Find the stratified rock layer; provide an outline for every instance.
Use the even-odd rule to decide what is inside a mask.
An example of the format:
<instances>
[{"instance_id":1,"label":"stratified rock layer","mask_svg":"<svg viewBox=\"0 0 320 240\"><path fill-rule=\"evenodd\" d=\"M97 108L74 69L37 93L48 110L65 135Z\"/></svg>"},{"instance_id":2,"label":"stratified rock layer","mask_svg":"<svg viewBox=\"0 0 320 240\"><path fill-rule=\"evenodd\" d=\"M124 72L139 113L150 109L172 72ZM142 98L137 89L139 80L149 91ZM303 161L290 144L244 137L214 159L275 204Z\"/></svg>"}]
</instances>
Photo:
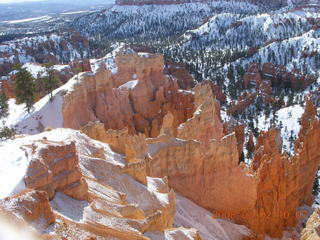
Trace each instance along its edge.
<instances>
[{"instance_id":1,"label":"stratified rock layer","mask_svg":"<svg viewBox=\"0 0 320 240\"><path fill-rule=\"evenodd\" d=\"M102 67L98 71L96 75L86 74L79 75L79 84L74 86L74 90L65 96L63 109L64 123L64 127L68 127L79 129L90 121L101 121L104 125L106 129L120 129L127 127L130 133L142 132L147 136L154 137L158 135L161 127L163 117L169 111L173 113L175 117L175 126L177 126L191 117L194 109L193 105L194 97L192 93L183 90L179 90L178 80L171 76L163 75L164 63L162 55L149 54L145 55L133 54L125 54L116 56L117 73L113 74L108 70Z\"/></svg>"},{"instance_id":2,"label":"stratified rock layer","mask_svg":"<svg viewBox=\"0 0 320 240\"><path fill-rule=\"evenodd\" d=\"M155 177L168 177L169 185L178 192L205 208L209 209L219 218L227 218L248 226L259 236L266 234L273 237L280 237L287 226L296 226L296 209L303 204L310 204L312 200L312 186L320 159L318 151L319 143L320 126L311 102L307 102L306 111L302 119L302 128L296 144L296 155L290 158L282 152L282 141L279 130L273 129L260 135L256 147L252 163L249 167L243 163L239 163L239 142L234 134L224 135L219 113L219 107L214 99L209 85L200 85L195 88L195 102L196 110L192 118L175 130L172 114L168 114L164 119L162 128L158 137L146 139L141 138L135 143L139 152L139 159L146 164L147 175ZM126 145L119 147L119 143L128 143L128 132L124 135L118 131L113 131L108 133L109 137L99 138L111 143L121 153L126 154ZM143 155L146 143L149 150ZM118 143L114 144L112 139L116 139ZM178 138L174 137L176 130Z\"/></svg>"},{"instance_id":3,"label":"stratified rock layer","mask_svg":"<svg viewBox=\"0 0 320 240\"><path fill-rule=\"evenodd\" d=\"M171 75L165 75L163 56L146 53L136 53L126 55L120 54L115 59L115 66L110 70L110 63L102 64L95 73L86 73L80 74L66 85L65 92L61 95L63 126L80 130L90 137L74 132L62 141L58 142L46 139L39 140L25 146L32 150L28 157L30 161L24 181L27 187L47 191L56 216L72 225L76 225L86 233L130 239L145 239L148 234L169 239L174 236L193 234L193 239L199 238L194 230L167 230L173 226L175 207L175 194L172 189L213 213L214 218L226 218L249 227L261 238L267 235L280 238L285 228L296 224L296 211L299 206L312 203L312 186L320 160L320 123L316 115L316 109L309 100L306 104L305 113L301 120L301 131L295 145L296 154L292 157L282 152L282 141L279 130L273 129L261 133L257 141L253 158L249 166L239 161L243 142L243 130L232 122L223 125L220 118L220 108L210 84L199 84L191 90L179 89L179 81ZM66 206L77 206L78 212L71 214ZM75 233L67 237L71 238L79 237Z\"/></svg>"},{"instance_id":4,"label":"stratified rock layer","mask_svg":"<svg viewBox=\"0 0 320 240\"><path fill-rule=\"evenodd\" d=\"M307 222L306 225L301 234L301 236L300 240L315 240L320 239L320 209L318 208L317 208L310 217Z\"/></svg>"}]
</instances>

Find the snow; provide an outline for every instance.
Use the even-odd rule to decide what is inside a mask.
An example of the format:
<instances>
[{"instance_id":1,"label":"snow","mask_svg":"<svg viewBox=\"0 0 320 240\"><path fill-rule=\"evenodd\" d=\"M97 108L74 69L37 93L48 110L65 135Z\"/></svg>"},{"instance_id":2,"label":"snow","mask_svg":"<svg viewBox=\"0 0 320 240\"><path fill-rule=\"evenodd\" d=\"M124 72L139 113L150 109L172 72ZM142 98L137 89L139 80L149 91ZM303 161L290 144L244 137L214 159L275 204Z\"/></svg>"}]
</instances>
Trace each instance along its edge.
<instances>
[{"instance_id":1,"label":"snow","mask_svg":"<svg viewBox=\"0 0 320 240\"><path fill-rule=\"evenodd\" d=\"M93 11L81 10L83 11L78 11L66 12L60 14L62 15L72 15L76 14L89 13Z\"/></svg>"},{"instance_id":2,"label":"snow","mask_svg":"<svg viewBox=\"0 0 320 240\"><path fill-rule=\"evenodd\" d=\"M140 52L139 51L138 56L144 58L149 58L150 56L150 54L148 53Z\"/></svg>"},{"instance_id":3,"label":"snow","mask_svg":"<svg viewBox=\"0 0 320 240\"><path fill-rule=\"evenodd\" d=\"M60 89L53 91L54 96L53 100L49 102L49 97L48 95L43 98L34 105L34 112L29 114L25 108L25 104L16 105L14 100L12 98L9 102L9 117L5 119L6 125L9 126L15 127L17 133L21 133L34 134L41 132L46 127L56 128L63 127L63 123L62 110L63 99Z\"/></svg>"},{"instance_id":4,"label":"snow","mask_svg":"<svg viewBox=\"0 0 320 240\"><path fill-rule=\"evenodd\" d=\"M42 17L31 18L16 20L8 21L4 21L1 23L14 24L29 22L42 21L46 21L51 19L51 17L49 16L40 16Z\"/></svg>"},{"instance_id":5,"label":"snow","mask_svg":"<svg viewBox=\"0 0 320 240\"><path fill-rule=\"evenodd\" d=\"M62 215L67 218L74 221L79 222L83 219L84 209L90 204L86 201L84 201L76 200L62 193L58 192L57 192L54 197L52 201L50 201L50 205L54 210Z\"/></svg>"},{"instance_id":6,"label":"snow","mask_svg":"<svg viewBox=\"0 0 320 240\"><path fill-rule=\"evenodd\" d=\"M296 139L300 130L300 125L299 120L304 112L304 108L302 106L298 105L294 105L292 106L283 108L276 112L276 116L278 117L277 125L282 125L281 132L281 136L283 140L283 149L291 154L293 154L294 148L290 147L290 137L292 132L292 138ZM272 116L267 117L263 114L257 118L257 122L256 126L258 127L259 131L266 131L271 127L270 123Z\"/></svg>"},{"instance_id":7,"label":"snow","mask_svg":"<svg viewBox=\"0 0 320 240\"><path fill-rule=\"evenodd\" d=\"M93 154L102 149L104 150L103 154L105 159L104 162L108 162L116 166L124 166L125 162L123 155L117 153L112 150L108 144L93 140L76 130L60 128L55 130L47 131L37 135L31 135L17 138L13 140L8 140L4 142L0 143L0 199L19 192L25 188L23 180L29 163L27 158L31 153L32 149L28 147L33 143L46 137L47 141L64 142L76 141L77 151L80 156L88 156Z\"/></svg>"},{"instance_id":8,"label":"snow","mask_svg":"<svg viewBox=\"0 0 320 240\"><path fill-rule=\"evenodd\" d=\"M20 147L21 139L17 139L13 141L11 140L4 144L0 144L0 153L1 151L0 160L0 199L11 195L14 193L16 193L25 188L23 181L24 176L28 165L28 162L23 149Z\"/></svg>"},{"instance_id":9,"label":"snow","mask_svg":"<svg viewBox=\"0 0 320 240\"><path fill-rule=\"evenodd\" d=\"M134 87L138 84L139 80L132 80L130 81L129 81L124 84L120 86L119 85L119 89L131 89L136 88Z\"/></svg>"},{"instance_id":10,"label":"snow","mask_svg":"<svg viewBox=\"0 0 320 240\"><path fill-rule=\"evenodd\" d=\"M23 65L22 68L24 68L29 72L30 72L33 77L33 78L37 79L39 76L42 77L46 76L46 68L40 65L41 64L33 63L27 63Z\"/></svg>"},{"instance_id":11,"label":"snow","mask_svg":"<svg viewBox=\"0 0 320 240\"><path fill-rule=\"evenodd\" d=\"M249 236L250 232L248 228L244 226L235 224L228 221L214 218L212 214L207 210L200 207L188 199L178 194L176 196L176 215L174 221L174 227L183 227L190 228L192 227L198 229L203 240L235 240L240 239L244 236Z\"/></svg>"},{"instance_id":12,"label":"snow","mask_svg":"<svg viewBox=\"0 0 320 240\"><path fill-rule=\"evenodd\" d=\"M70 91L72 91L75 84L78 84L78 80L79 76L77 74L65 84L52 92L53 96L53 100L49 101L49 95L45 96L36 103L35 102L33 112L29 113L27 111L25 108L25 104L19 104L18 106L13 98L8 101L9 105L9 116L3 119L6 126L14 127L17 133L30 134L36 134L42 132L46 127L55 128L59 128L63 127L63 117L62 113L63 101L63 96ZM90 74L88 73L81 73L84 74Z\"/></svg>"},{"instance_id":13,"label":"snow","mask_svg":"<svg viewBox=\"0 0 320 240\"><path fill-rule=\"evenodd\" d=\"M70 66L68 65L55 65L51 67L53 68L51 69L59 71L60 72L66 69L70 69Z\"/></svg>"},{"instance_id":14,"label":"snow","mask_svg":"<svg viewBox=\"0 0 320 240\"><path fill-rule=\"evenodd\" d=\"M300 130L299 118L300 120L304 112L304 108L298 105L295 105L290 107L284 108L278 111L277 113L279 121L280 123L281 121L283 126L281 130L281 135L283 139L283 144L285 148L286 149L290 149L290 140L291 132L293 133L293 137L297 137Z\"/></svg>"}]
</instances>

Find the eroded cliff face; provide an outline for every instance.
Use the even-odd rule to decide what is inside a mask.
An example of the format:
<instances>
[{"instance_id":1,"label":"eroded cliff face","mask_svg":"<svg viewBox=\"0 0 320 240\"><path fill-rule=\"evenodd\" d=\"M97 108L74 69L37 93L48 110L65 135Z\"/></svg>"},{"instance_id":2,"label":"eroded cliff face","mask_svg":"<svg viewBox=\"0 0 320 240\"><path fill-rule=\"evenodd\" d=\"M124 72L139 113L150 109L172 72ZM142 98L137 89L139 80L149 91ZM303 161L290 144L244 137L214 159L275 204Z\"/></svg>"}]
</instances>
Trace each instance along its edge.
<instances>
[{"instance_id":1,"label":"eroded cliff face","mask_svg":"<svg viewBox=\"0 0 320 240\"><path fill-rule=\"evenodd\" d=\"M116 56L115 63L117 67L117 73L113 73L102 66L96 74L83 74L78 77L79 84L74 86L74 90L65 96L63 109L64 123L64 127L70 127L78 130L90 121L100 121L104 124L106 129L115 129L119 130L127 127L130 134L138 132L144 133L146 136L154 137L158 135L161 127L163 116L170 111L175 117L175 126L177 126L191 117L194 110L193 102L194 98L193 93L185 90L179 89L179 82L184 80L175 78L173 76L164 74L164 63L162 55L150 54L141 55L137 54L126 54ZM191 82L187 81L184 86L189 86Z\"/></svg>"},{"instance_id":2,"label":"eroded cliff face","mask_svg":"<svg viewBox=\"0 0 320 240\"><path fill-rule=\"evenodd\" d=\"M320 123L316 115L316 109L308 99L301 122L301 131L295 145L296 154L291 157L282 152L282 141L279 130L271 129L267 132L262 132L258 138L251 164L247 165L239 160L243 144L243 127L231 122L223 124L220 117L220 107L211 84L198 84L192 89L186 89L191 80L184 81L176 76L165 74L163 56L146 53L133 53L128 55L120 54L115 57L114 68L110 68L110 62L102 61L97 71L80 74L69 82L62 97L63 103L61 109L64 127L79 129L89 137L72 130L57 130L44 134L41 138L23 145L27 150L28 164L27 173L23 178L25 186L46 193L56 217L70 223L68 237L72 239L81 236L99 235L117 237L121 239L144 239L163 236L167 239L182 239L186 235L199 239L198 232L193 229L185 230L180 228L171 231L176 211L175 191L213 213L212 221L219 219L228 219L247 226L256 234L252 238L281 237L286 227L294 227L297 222L297 208L302 205L313 203L312 188L320 160L319 146ZM80 211L69 220L69 213L65 206L77 206ZM59 131L71 131L59 140L50 140L50 134L59 135ZM64 236L66 231L58 223L55 234ZM77 234L76 227L82 230Z\"/></svg>"},{"instance_id":3,"label":"eroded cliff face","mask_svg":"<svg viewBox=\"0 0 320 240\"><path fill-rule=\"evenodd\" d=\"M142 233L158 231L163 233L173 231L173 224L175 213L175 192L169 188L167 178L145 177L145 184L139 183L130 176L128 169L135 167L125 162L122 156L113 152L108 145L96 142L78 132L71 130L56 130L49 133L44 133L35 139L24 141L31 144L24 144L28 164L23 181L25 187L33 190L17 190L17 195L0 200L0 215L11 219L19 223L28 222L36 229L43 239L60 239L64 237L68 239L86 239L98 236L106 238L129 239L150 239ZM188 237L189 231L194 233L194 239L200 239L198 231L190 229L180 230L176 231L181 231L180 236ZM54 141L57 135L61 135L58 141ZM45 234L46 229L50 229L50 234ZM181 239L178 234L174 239Z\"/></svg>"},{"instance_id":4,"label":"eroded cliff face","mask_svg":"<svg viewBox=\"0 0 320 240\"><path fill-rule=\"evenodd\" d=\"M131 146L135 144L140 151L138 155L141 163L146 165L147 175L155 177L168 177L169 185L178 192L205 208L211 210L215 217L231 219L238 223L247 225L260 237L267 235L274 237L281 237L284 229L297 223L297 208L302 205L312 203L312 187L320 159L318 151L320 128L319 121L315 116L314 108L311 102L307 101L305 114L302 119L302 128L296 144L296 156L290 157L282 152L282 141L279 130L275 129L260 134L256 146L252 162L249 167L243 163L239 163L239 141L234 133L225 130L228 135L223 134L224 130L220 119L219 106L213 96L209 85L199 85L194 88L196 110L192 117L175 129L173 116L170 112L164 119L162 128L158 137L145 139L140 137L139 144L130 142ZM108 131L102 139L97 133L88 134L94 138L108 142L121 153L126 154L128 144L119 147L119 142L128 143L128 135L117 131ZM114 138L118 143L114 145ZM143 153L147 145L147 151Z\"/></svg>"}]
</instances>

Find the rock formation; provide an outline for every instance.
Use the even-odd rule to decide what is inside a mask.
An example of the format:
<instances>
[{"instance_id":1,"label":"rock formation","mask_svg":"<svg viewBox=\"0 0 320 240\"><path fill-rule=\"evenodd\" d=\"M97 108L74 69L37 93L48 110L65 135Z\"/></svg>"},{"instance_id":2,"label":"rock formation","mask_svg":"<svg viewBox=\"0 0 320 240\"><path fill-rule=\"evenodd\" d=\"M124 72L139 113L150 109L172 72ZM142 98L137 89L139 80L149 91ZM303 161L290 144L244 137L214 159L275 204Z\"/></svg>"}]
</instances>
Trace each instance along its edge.
<instances>
[{"instance_id":1,"label":"rock formation","mask_svg":"<svg viewBox=\"0 0 320 240\"><path fill-rule=\"evenodd\" d=\"M315 138L320 132L319 120L315 118L315 113L310 102L307 103L306 110L302 122L302 128L300 136L297 142L297 154L291 158L282 153L282 141L279 130L273 129L259 136L251 166L239 162L239 142L234 134L224 136L216 103L212 95L210 85L200 85L195 88L195 106L197 106L194 116L185 123L180 125L177 130L178 139L174 137L173 117L169 114L165 118L161 134L156 138L146 139L149 157L145 157L147 175L155 177L168 177L169 185L178 192L192 200L201 206L212 211L217 218L223 218L232 219L238 223L247 225L259 236L266 234L272 237L280 237L285 227L296 225L296 209L303 204L310 204L312 197L312 188L314 179L320 159L319 153L315 149L319 148L319 140ZM117 141L126 142L128 135L117 134ZM121 152L125 154L123 148Z\"/></svg>"},{"instance_id":2,"label":"rock formation","mask_svg":"<svg viewBox=\"0 0 320 240\"><path fill-rule=\"evenodd\" d=\"M87 200L87 185L81 175L78 164L79 164L74 142L66 143L57 143L43 140L39 142L35 142L32 146L25 146L32 149L32 154L29 156L30 160L28 169L24 178L25 185L28 188L45 191L48 195L50 199L53 197L56 191L62 192L78 200Z\"/></svg>"},{"instance_id":3,"label":"rock formation","mask_svg":"<svg viewBox=\"0 0 320 240\"><path fill-rule=\"evenodd\" d=\"M213 215L212 221L219 219L227 219L249 227L256 235L253 237L262 238L266 235L273 237L281 237L285 228L295 226L297 220L296 211L301 205L313 203L312 188L315 176L320 160L320 138L320 122L311 101L306 101L305 112L301 120L301 131L295 145L295 155L291 157L282 152L282 141L279 130L272 129L259 135L252 160L249 166L240 161L244 139L242 127L232 121L222 124L220 116L220 107L210 84L198 84L192 89L181 89L180 83L185 88L190 81L184 82L171 75L164 74L164 64L162 55L146 53L118 54L113 63L111 59L103 59L93 64L98 65L96 72L80 73L63 87L57 90L56 97L51 106L62 106L56 110L61 112L64 127L79 129L86 135L74 130L60 129L44 133L21 144L26 151L28 165L23 180L26 187L47 192L56 218L68 223L70 229L54 232L59 236L75 239L81 236L111 236L123 239L145 239L156 237L168 239L184 239L187 235L199 240L198 232L193 229L186 230L182 228L172 229L176 210L176 192L204 208L211 211ZM71 214L67 206L77 206L77 212ZM62 101L61 105L55 103L59 92ZM62 228L56 220L57 229Z\"/></svg>"},{"instance_id":4,"label":"rock formation","mask_svg":"<svg viewBox=\"0 0 320 240\"><path fill-rule=\"evenodd\" d=\"M23 220L29 222L33 222L38 221L42 218L47 226L55 222L55 217L52 209L49 203L48 195L44 192L40 191L25 190L18 194L13 197L0 200L0 211L1 209L0 215L9 218L11 222L21 223Z\"/></svg>"},{"instance_id":5,"label":"rock formation","mask_svg":"<svg viewBox=\"0 0 320 240\"><path fill-rule=\"evenodd\" d=\"M265 104L275 104L273 103L281 104L280 100L277 100L273 95L273 87L290 88L294 90L299 90L304 89L316 81L314 75L304 75L297 70L294 70L290 72L287 71L285 66L281 65L277 66L270 63L266 63L262 65L258 63L252 63L249 67L243 78L244 78L244 89L250 89L255 88L256 91L249 93L245 93L240 96L237 100L233 101L227 111L227 115L235 115L243 113L248 107L254 104L258 105Z\"/></svg>"},{"instance_id":6,"label":"rock formation","mask_svg":"<svg viewBox=\"0 0 320 240\"><path fill-rule=\"evenodd\" d=\"M148 136L154 137L158 135L161 127L163 117L170 111L175 117L175 126L177 126L191 117L194 109L193 103L194 99L194 93L179 89L179 81L171 75L168 76L163 74L164 62L162 55L134 53L136 54L125 54L116 56L115 63L118 71L114 74L109 70L104 67L99 68L97 74L81 74L78 79L79 84L74 86L74 90L65 96L63 109L64 123L64 127L69 127L78 129L85 125L90 121L101 121L104 125L106 129L114 129L119 130L127 127L130 134L140 132ZM183 86L189 86L190 82L186 82ZM78 105L87 107L78 109Z\"/></svg>"},{"instance_id":7,"label":"rock formation","mask_svg":"<svg viewBox=\"0 0 320 240\"><path fill-rule=\"evenodd\" d=\"M91 71L91 67L89 59L84 59L71 62L69 65L55 65L49 68L53 70L55 74L60 81L60 85L64 84L75 75L80 72L87 72ZM16 77L16 69L8 74L8 76L3 76L0 79L0 92L2 92L9 98L15 98L15 91L16 83L15 85ZM34 76L37 88L37 95L39 99L47 95L47 92L42 89L42 85L40 82L41 80ZM33 66L37 69L38 68L45 70L45 69L41 64L35 63L28 63ZM42 74L41 70L37 73Z\"/></svg>"},{"instance_id":8,"label":"rock formation","mask_svg":"<svg viewBox=\"0 0 320 240\"><path fill-rule=\"evenodd\" d=\"M191 140L197 140L203 143L208 144L211 139L215 139L219 140L223 135L223 128L220 117L220 104L216 101L211 88L210 85L198 85L194 88L195 94L195 104L196 110L193 115L193 117L189 119L184 123L178 127L178 131L177 136L180 139ZM194 131L196 127L197 131Z\"/></svg>"},{"instance_id":9,"label":"rock formation","mask_svg":"<svg viewBox=\"0 0 320 240\"><path fill-rule=\"evenodd\" d=\"M260 85L263 80L267 80L271 81L272 86L276 86L289 87L296 90L300 89L304 89L315 81L315 77L311 75L305 75L301 74L298 70L294 70L290 72L288 72L285 66L280 65L276 66L271 63L265 63L261 66L260 64L256 63L252 63L249 67L247 72L244 76L244 87L247 88L254 86L257 87Z\"/></svg>"},{"instance_id":10,"label":"rock formation","mask_svg":"<svg viewBox=\"0 0 320 240\"><path fill-rule=\"evenodd\" d=\"M180 232L177 236L167 239L182 239L181 236L187 238L189 231L194 233L194 239L200 239L197 231L189 230L173 229L172 226L175 214L175 193L168 186L167 179L146 177L146 185L141 184L125 173L132 167L129 163L125 163L120 155L116 158L110 158L114 154L107 145L100 143L95 143L87 137L71 130L56 130L48 134L44 134L31 141L30 145L24 145L28 163L27 171L24 180L25 186L36 190L24 190L18 194L0 201L0 207L2 215L30 223L45 232L46 227L54 229L49 236L64 237L71 239L85 239L90 236L116 237L122 239L150 239L143 236L144 232L164 231L165 235L175 235L175 231ZM80 175L86 187L78 187L82 184L73 183ZM69 231L61 231L62 224L67 222ZM59 142L52 141L58 133L63 136ZM44 218L46 225L36 225ZM56 223L55 219L60 219ZM41 189L46 191L37 191ZM72 228L76 226L77 230Z\"/></svg>"}]
</instances>

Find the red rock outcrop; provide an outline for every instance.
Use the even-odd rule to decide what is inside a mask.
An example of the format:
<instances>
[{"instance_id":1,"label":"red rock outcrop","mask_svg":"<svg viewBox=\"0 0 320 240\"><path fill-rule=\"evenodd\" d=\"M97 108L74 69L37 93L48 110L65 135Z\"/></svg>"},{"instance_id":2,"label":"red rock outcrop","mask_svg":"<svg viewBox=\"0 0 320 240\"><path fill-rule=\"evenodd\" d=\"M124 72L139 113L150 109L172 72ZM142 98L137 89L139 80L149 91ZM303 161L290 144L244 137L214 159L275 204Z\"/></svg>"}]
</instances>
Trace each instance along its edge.
<instances>
[{"instance_id":1,"label":"red rock outcrop","mask_svg":"<svg viewBox=\"0 0 320 240\"><path fill-rule=\"evenodd\" d=\"M237 144L239 155L240 156L242 155L243 151L244 144L245 138L245 125L237 122L235 119L232 119L227 122L223 124L224 130L224 135L228 135L234 133L237 140Z\"/></svg>"},{"instance_id":2,"label":"red rock outcrop","mask_svg":"<svg viewBox=\"0 0 320 240\"><path fill-rule=\"evenodd\" d=\"M254 93L250 93L248 94L246 93L240 96L237 101L234 101L230 104L232 105L227 109L227 114L230 115L238 114L242 113L245 109L254 103L257 97L257 93L256 92Z\"/></svg>"},{"instance_id":3,"label":"red rock outcrop","mask_svg":"<svg viewBox=\"0 0 320 240\"><path fill-rule=\"evenodd\" d=\"M312 189L314 178L320 162L320 155L315 149L319 148L319 140L320 128L319 121L315 116L314 108L309 101L306 107L306 112L302 119L302 129L296 144L296 155L290 158L282 152L282 141L279 130L273 129L260 135L256 144L253 160L249 167L239 161L240 148L243 144L242 131L238 130L238 139L235 134L224 135L236 130L227 126L223 128L220 118L219 104L215 99L210 85L200 84L195 87L195 111L192 117L177 128L174 123L174 114L168 113L163 121L163 125L159 137L130 142L131 146L136 145L139 150L139 161L146 163L147 176L160 177L167 176L169 185L178 192L205 208L209 209L219 218L227 218L248 226L260 237L266 234L272 237L281 237L283 230L288 226L295 226L297 218L295 209L304 204L310 204L312 199ZM126 155L126 144L120 144L128 142L128 132L114 130L102 138ZM148 149L144 157L145 141Z\"/></svg>"},{"instance_id":4,"label":"red rock outcrop","mask_svg":"<svg viewBox=\"0 0 320 240\"><path fill-rule=\"evenodd\" d=\"M223 135L223 127L221 122L220 113L220 106L218 102L214 96L210 85L198 85L194 88L195 94L195 104L196 110L193 115L193 117L189 119L184 123L178 127L177 134L177 138L187 140L191 139L200 141L201 143L208 144L211 139L221 139ZM197 131L194 130L197 129Z\"/></svg>"},{"instance_id":5,"label":"red rock outcrop","mask_svg":"<svg viewBox=\"0 0 320 240\"><path fill-rule=\"evenodd\" d=\"M73 70L74 73L84 72L88 72L92 70L91 67L90 60L88 59L84 59L82 60L78 60L71 63L70 65Z\"/></svg>"},{"instance_id":6,"label":"red rock outcrop","mask_svg":"<svg viewBox=\"0 0 320 240\"><path fill-rule=\"evenodd\" d=\"M3 92L6 96L8 98L14 98L15 96L15 75L11 75L1 80L0 81L0 92Z\"/></svg>"},{"instance_id":7,"label":"red rock outcrop","mask_svg":"<svg viewBox=\"0 0 320 240\"><path fill-rule=\"evenodd\" d=\"M41 190L47 192L50 199L53 197L56 191L62 192L74 198L81 200L87 200L87 184L82 178L79 168L79 161L76 152L76 147L74 142L68 143L57 143L44 140L33 145L29 146L32 150L33 154L29 156L30 160L28 169L24 178L24 182L26 187L37 190Z\"/></svg>"},{"instance_id":8,"label":"red rock outcrop","mask_svg":"<svg viewBox=\"0 0 320 240\"><path fill-rule=\"evenodd\" d=\"M273 86L278 86L289 87L293 89L304 89L315 81L315 77L311 75L303 75L296 69L290 72L288 72L285 66L281 65L277 66L270 63L265 63L261 66L260 64L256 63L252 63L249 67L247 72L244 76L244 87L247 88L254 86L256 87L259 86L262 80L270 80Z\"/></svg>"},{"instance_id":9,"label":"red rock outcrop","mask_svg":"<svg viewBox=\"0 0 320 240\"><path fill-rule=\"evenodd\" d=\"M19 194L15 196L6 198L0 201L0 216L9 217L10 221L19 223L23 220L29 223L43 219L45 224L49 225L55 222L55 217L51 207L49 201L47 193L42 191L25 190Z\"/></svg>"},{"instance_id":10,"label":"red rock outcrop","mask_svg":"<svg viewBox=\"0 0 320 240\"><path fill-rule=\"evenodd\" d=\"M292 157L282 152L282 141L279 130L273 129L261 133L257 141L252 162L249 166L238 160L243 144L243 129L232 124L223 126L220 116L220 107L210 84L199 84L192 90L179 90L179 82L175 77L165 75L163 59L160 55L134 53L127 55L117 55L114 69L110 70L108 65L99 68L97 73L83 73L70 81L71 88L66 91L62 110L64 126L81 130L92 138L108 143L93 142L77 131L68 141L56 142L45 139L24 146L30 149L28 157L31 161L24 180L26 186L38 190L45 190L59 210L62 197L65 203L70 195L74 199L85 199L87 205L82 210L81 221L71 220L70 224L78 224L82 230L104 236L111 236L126 239L147 239L142 233L157 231L165 232L173 223L175 208L175 195L171 188L213 213L215 218L226 218L249 227L261 238L265 236L280 237L286 227L295 226L297 218L296 212L298 207L312 202L312 186L320 160L320 120L315 116L316 109L309 100L301 121L302 127L295 145L296 154ZM266 87L266 93L270 86L263 81L259 84ZM61 211L58 215L67 222ZM264 95L258 91L259 97Z\"/></svg>"},{"instance_id":11,"label":"red rock outcrop","mask_svg":"<svg viewBox=\"0 0 320 240\"><path fill-rule=\"evenodd\" d=\"M247 225L258 234L267 234L274 237L280 237L285 226L294 226L296 222L296 209L303 204L310 204L312 186L320 159L319 153L315 149L319 148L319 140L315 139L320 130L319 121L315 120L308 129L308 134L304 137L296 156L290 159L281 153L281 139L279 131L273 130L260 136L251 166L248 168L239 163L236 138L233 134L218 140L213 140L204 148L199 144L190 140L184 143L171 142L167 148L163 148L156 153L148 163L149 175L154 176L168 176L169 184L175 189L202 206L225 217L233 219L239 223ZM166 162L168 165L163 166Z\"/></svg>"},{"instance_id":12,"label":"red rock outcrop","mask_svg":"<svg viewBox=\"0 0 320 240\"><path fill-rule=\"evenodd\" d=\"M168 73L178 80L178 84L181 89L186 90L191 89L193 86L194 88L194 81L192 77L186 69L186 65L181 63L169 62L167 63L166 64L166 69Z\"/></svg>"},{"instance_id":13,"label":"red rock outcrop","mask_svg":"<svg viewBox=\"0 0 320 240\"><path fill-rule=\"evenodd\" d=\"M194 96L192 92L180 90L178 80L170 76L166 76L163 72L164 66L164 61L162 55L152 54L136 54L125 54L116 56L115 61L117 68L117 73L113 74L105 68L101 67L95 75L89 74L81 74L78 81L82 84L75 85L73 90L65 96L64 101L63 113L64 119L64 126L78 129L85 125L90 121L100 121L104 124L106 129L122 129L127 126L129 133L141 132L148 136L154 137L159 134L163 117L170 111L175 117L175 126L177 126L191 117L194 109ZM79 105L89 107L78 108ZM184 86L188 86L187 82Z\"/></svg>"},{"instance_id":14,"label":"red rock outcrop","mask_svg":"<svg viewBox=\"0 0 320 240\"><path fill-rule=\"evenodd\" d=\"M110 150L109 146L93 140L74 130L59 129L44 133L36 140L26 140L27 144L23 145L27 158L31 159L24 179L26 186L36 189L42 189L46 191L23 190L16 195L0 200L0 214L21 224L25 221L29 224L33 224L40 234L50 229L50 235L42 235L43 239L60 239L64 236L68 239L88 239L98 237L137 240L149 240L143 234L147 232L157 232L162 233L173 231L181 231L179 235L169 238L176 240L185 239L180 237L187 237L189 233L194 232L194 239L200 239L196 230L190 229L172 229L175 213L175 192L169 188L167 178L158 178L146 177L144 185L138 182L130 175L134 171L135 165L131 162L125 163L120 155ZM65 185L75 180L69 168L86 181L86 189L76 188L77 184ZM52 141L60 134L59 142ZM85 199L78 196L82 196L85 191ZM51 195L50 202L47 192ZM143 171L143 169L136 169L136 171Z\"/></svg>"}]
</instances>

